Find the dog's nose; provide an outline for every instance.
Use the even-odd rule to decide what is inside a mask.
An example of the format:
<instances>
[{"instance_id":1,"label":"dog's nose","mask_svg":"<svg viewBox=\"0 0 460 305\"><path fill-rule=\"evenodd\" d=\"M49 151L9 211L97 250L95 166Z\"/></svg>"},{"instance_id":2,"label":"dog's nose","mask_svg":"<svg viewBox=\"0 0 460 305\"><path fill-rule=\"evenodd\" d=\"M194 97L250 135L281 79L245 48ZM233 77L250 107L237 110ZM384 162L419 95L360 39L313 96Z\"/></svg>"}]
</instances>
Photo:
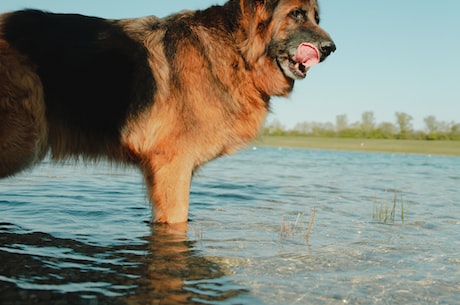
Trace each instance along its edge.
<instances>
[{"instance_id":1,"label":"dog's nose","mask_svg":"<svg viewBox=\"0 0 460 305\"><path fill-rule=\"evenodd\" d=\"M321 57L321 61L327 58L331 53L336 51L336 46L334 42L332 41L325 41L320 44L320 51L322 56Z\"/></svg>"}]
</instances>

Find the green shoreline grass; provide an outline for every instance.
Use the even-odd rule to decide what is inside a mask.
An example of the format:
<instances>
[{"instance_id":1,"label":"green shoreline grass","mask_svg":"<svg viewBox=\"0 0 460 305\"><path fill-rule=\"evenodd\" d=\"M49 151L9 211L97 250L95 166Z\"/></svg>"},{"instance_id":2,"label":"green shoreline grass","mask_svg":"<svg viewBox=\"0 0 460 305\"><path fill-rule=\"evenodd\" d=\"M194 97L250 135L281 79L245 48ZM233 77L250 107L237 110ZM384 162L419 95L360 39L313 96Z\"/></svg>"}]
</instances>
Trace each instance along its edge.
<instances>
[{"instance_id":1,"label":"green shoreline grass","mask_svg":"<svg viewBox=\"0 0 460 305\"><path fill-rule=\"evenodd\" d=\"M412 154L439 155L443 155L460 156L460 141L443 141L439 140L435 141L417 140L397 140L375 139L336 138L307 137L305 136L262 136L251 143L257 146L282 147L292 148L315 149L339 150L370 152L405 153Z\"/></svg>"}]
</instances>

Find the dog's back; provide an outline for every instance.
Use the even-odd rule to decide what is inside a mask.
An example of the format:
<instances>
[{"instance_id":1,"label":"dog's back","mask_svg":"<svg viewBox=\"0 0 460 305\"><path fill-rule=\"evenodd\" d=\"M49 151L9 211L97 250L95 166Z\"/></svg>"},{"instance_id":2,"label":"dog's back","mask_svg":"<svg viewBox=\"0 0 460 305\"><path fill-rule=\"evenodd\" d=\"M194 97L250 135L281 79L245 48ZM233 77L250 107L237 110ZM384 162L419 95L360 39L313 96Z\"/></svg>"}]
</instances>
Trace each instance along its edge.
<instances>
[{"instance_id":1,"label":"dog's back","mask_svg":"<svg viewBox=\"0 0 460 305\"><path fill-rule=\"evenodd\" d=\"M31 10L13 12L2 19L2 37L10 46L29 59L29 64L22 64L28 75L36 74L40 78L45 98L46 118L49 134L47 138L53 158L61 158L71 155L83 155L89 158L96 158L102 155L111 159L123 159L120 142L120 131L128 116L134 115L151 102L154 84L152 73L147 63L147 52L143 45L129 37L116 22L99 18L70 14L54 14ZM20 107L21 99L17 92L10 90L10 99L16 99L15 103L7 107ZM5 58L5 41L0 56L0 61L14 69L14 64ZM3 86L19 82L4 75L2 79ZM38 82L30 91L41 90ZM13 129L7 126L0 128L3 132ZM26 126L31 125L24 121L22 125Z\"/></svg>"}]
</instances>

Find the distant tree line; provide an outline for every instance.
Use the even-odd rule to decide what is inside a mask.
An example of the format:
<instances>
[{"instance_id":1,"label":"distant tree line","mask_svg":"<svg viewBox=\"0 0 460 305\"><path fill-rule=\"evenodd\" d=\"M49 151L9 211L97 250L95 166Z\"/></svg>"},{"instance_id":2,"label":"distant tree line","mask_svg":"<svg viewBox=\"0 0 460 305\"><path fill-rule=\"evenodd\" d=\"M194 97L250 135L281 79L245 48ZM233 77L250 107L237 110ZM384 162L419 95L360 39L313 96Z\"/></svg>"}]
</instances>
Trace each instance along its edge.
<instances>
[{"instance_id":1,"label":"distant tree line","mask_svg":"<svg viewBox=\"0 0 460 305\"><path fill-rule=\"evenodd\" d=\"M270 122L266 123L263 129L263 135L280 135L303 136L326 137L361 138L388 139L408 139L431 140L460 140L460 123L441 121L437 120L435 116L431 115L424 118L424 130L414 130L412 123L413 117L407 113L401 112L395 112L395 122L385 122L377 123L373 112L369 111L362 113L360 121L349 123L346 114L337 115L335 124L329 122L325 123L315 122L303 122L296 124L293 129L287 129L276 119Z\"/></svg>"}]
</instances>

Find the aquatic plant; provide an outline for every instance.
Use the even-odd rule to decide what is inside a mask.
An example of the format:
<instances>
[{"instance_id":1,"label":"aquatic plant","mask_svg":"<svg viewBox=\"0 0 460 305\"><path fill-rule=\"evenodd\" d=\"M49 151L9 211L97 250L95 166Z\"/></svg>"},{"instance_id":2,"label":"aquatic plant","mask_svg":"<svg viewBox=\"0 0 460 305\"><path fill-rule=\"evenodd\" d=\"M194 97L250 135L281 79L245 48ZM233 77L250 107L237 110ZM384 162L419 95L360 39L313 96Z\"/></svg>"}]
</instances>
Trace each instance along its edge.
<instances>
[{"instance_id":1,"label":"aquatic plant","mask_svg":"<svg viewBox=\"0 0 460 305\"><path fill-rule=\"evenodd\" d=\"M311 212L309 221L305 238L308 243L309 237L313 223L316 212L316 211L315 207L313 207Z\"/></svg>"},{"instance_id":2,"label":"aquatic plant","mask_svg":"<svg viewBox=\"0 0 460 305\"><path fill-rule=\"evenodd\" d=\"M394 190L394 194L392 202L387 202L383 200L379 202L379 199L374 195L373 205L372 220L384 224L394 224L398 220L404 223L405 216L405 212L404 201L401 193L399 201L400 210L399 219L397 219L398 195L398 190Z\"/></svg>"},{"instance_id":3,"label":"aquatic plant","mask_svg":"<svg viewBox=\"0 0 460 305\"><path fill-rule=\"evenodd\" d=\"M280 226L279 233L281 239L285 239L291 237L305 231L304 230L304 223L303 219L306 213L298 213L296 217L296 221L294 223L287 221L283 215L283 217ZM306 231L305 236L307 243L311 232L316 212L316 208L314 206L311 210L311 212L309 220Z\"/></svg>"}]
</instances>

